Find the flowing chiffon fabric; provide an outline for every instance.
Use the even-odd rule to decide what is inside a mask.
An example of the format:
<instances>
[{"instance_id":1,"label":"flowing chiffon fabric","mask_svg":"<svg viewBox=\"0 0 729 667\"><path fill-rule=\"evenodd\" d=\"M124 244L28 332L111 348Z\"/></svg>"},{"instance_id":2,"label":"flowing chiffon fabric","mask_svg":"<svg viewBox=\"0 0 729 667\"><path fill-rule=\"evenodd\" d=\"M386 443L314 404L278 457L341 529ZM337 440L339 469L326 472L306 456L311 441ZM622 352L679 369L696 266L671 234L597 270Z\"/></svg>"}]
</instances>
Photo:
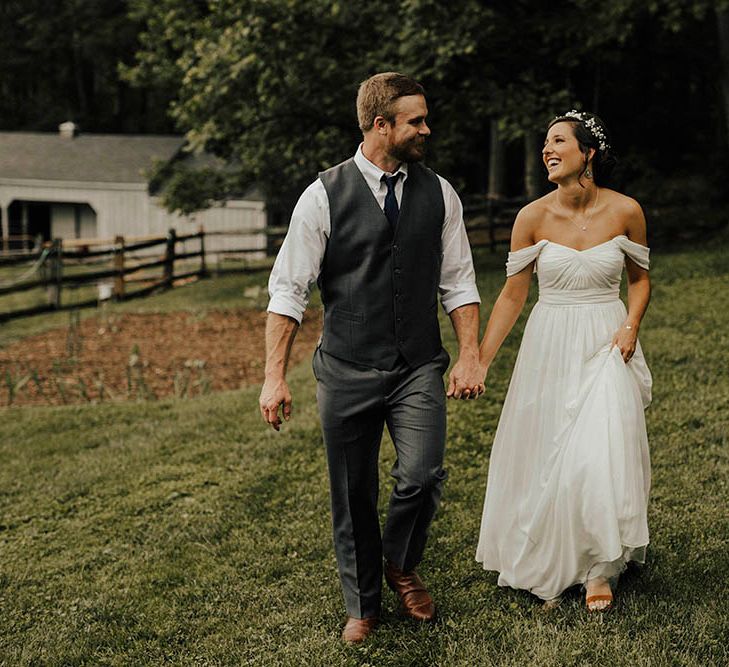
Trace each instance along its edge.
<instances>
[{"instance_id":1,"label":"flowing chiffon fabric","mask_svg":"<svg viewBox=\"0 0 729 667\"><path fill-rule=\"evenodd\" d=\"M625 364L617 347L610 350L611 339L626 318L626 309L618 294L625 255L645 269L649 269L649 250L621 235L582 252L547 240L509 254L506 275L514 275L535 261L540 294L528 320L494 440L476 560L486 569L499 571L499 585L528 590L545 600L559 596L566 588L599 576L610 578L617 576L629 560L644 562L648 541L647 506L650 483L650 464L644 413L651 399L651 377L639 343L632 359Z\"/></svg>"}]
</instances>

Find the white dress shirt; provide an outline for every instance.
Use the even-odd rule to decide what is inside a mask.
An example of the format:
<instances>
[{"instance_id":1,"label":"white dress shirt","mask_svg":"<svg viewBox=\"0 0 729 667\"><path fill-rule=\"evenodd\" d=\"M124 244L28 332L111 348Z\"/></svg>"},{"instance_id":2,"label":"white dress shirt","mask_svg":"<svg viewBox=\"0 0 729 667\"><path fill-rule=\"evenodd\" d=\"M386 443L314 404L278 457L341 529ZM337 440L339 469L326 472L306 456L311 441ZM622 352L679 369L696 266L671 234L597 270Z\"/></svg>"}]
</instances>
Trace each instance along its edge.
<instances>
[{"instance_id":1,"label":"white dress shirt","mask_svg":"<svg viewBox=\"0 0 729 667\"><path fill-rule=\"evenodd\" d=\"M300 323L308 303L310 292L319 275L331 227L329 201L323 182L317 178L301 195L293 211L288 231L277 257L268 284L270 299L267 311L291 317ZM439 292L442 306L447 313L463 305L480 302L470 248L465 228L461 201L452 186L442 177L438 176L442 189L445 213L441 236L442 252ZM381 178L385 172L363 156L361 144L354 157L354 161L364 177L379 205L383 210L387 189ZM402 163L397 172L402 173L395 186L395 193L399 207L409 166Z\"/></svg>"}]
</instances>

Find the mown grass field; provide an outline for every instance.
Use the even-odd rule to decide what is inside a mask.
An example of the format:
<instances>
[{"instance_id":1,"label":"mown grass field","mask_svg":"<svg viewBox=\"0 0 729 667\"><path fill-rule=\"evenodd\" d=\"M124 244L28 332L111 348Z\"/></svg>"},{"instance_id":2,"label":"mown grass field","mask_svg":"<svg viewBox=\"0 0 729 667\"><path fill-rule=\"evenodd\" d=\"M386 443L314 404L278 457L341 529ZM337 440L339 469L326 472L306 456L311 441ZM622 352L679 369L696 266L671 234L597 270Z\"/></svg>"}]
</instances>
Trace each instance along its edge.
<instances>
[{"instance_id":1,"label":"mown grass field","mask_svg":"<svg viewBox=\"0 0 729 667\"><path fill-rule=\"evenodd\" d=\"M397 616L394 596L386 594L383 624L370 642L360 647L342 646L339 635L344 615L331 543L325 458L318 427L312 374L306 362L289 372L295 403L295 418L278 434L264 427L257 412L258 387L188 400L50 408L12 408L0 411L0 665L300 665L315 666L636 665L729 665L729 243L704 248L653 255L654 294L640 337L654 375L654 402L647 412L654 478L649 520L653 536L646 569L626 575L618 593L616 611L604 617L587 615L577 594L547 614L529 594L497 588L495 574L483 572L474 561L491 442L516 351L523 318L491 371L487 397L476 402L450 403L447 463L450 476L421 570L440 607L439 622L419 628ZM204 309L243 304L242 289L266 281L264 277L229 276L119 307L137 309ZM479 255L479 278L484 305L493 301L502 281L503 256ZM3 325L0 344L64 320L62 315ZM393 448L385 442L381 461L383 510L389 493ZM447 347L454 349L453 337L444 319ZM263 305L252 296L251 308Z\"/></svg>"}]
</instances>

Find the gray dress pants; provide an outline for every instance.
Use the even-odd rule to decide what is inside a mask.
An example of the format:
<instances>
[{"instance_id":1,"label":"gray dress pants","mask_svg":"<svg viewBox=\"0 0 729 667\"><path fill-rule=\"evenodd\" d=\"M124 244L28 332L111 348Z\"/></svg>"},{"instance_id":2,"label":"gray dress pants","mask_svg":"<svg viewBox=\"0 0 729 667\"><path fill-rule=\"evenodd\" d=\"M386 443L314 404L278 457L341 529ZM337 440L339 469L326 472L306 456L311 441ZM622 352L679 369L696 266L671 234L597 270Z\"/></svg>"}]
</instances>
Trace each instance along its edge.
<instances>
[{"instance_id":1,"label":"gray dress pants","mask_svg":"<svg viewBox=\"0 0 729 667\"><path fill-rule=\"evenodd\" d=\"M348 615L357 618L378 616L380 612L383 556L399 568L410 571L421 561L429 527L437 509L446 472L442 467L445 443L446 413L443 375L449 364L449 355L444 349L431 361L414 369L400 360L393 370L380 370L343 361L317 349L312 363L318 383L317 397L329 468L334 542L339 571ZM385 423L394 443L397 458L391 473L395 480L384 529L381 535L377 508L379 483L378 464L380 444Z\"/></svg>"}]
</instances>

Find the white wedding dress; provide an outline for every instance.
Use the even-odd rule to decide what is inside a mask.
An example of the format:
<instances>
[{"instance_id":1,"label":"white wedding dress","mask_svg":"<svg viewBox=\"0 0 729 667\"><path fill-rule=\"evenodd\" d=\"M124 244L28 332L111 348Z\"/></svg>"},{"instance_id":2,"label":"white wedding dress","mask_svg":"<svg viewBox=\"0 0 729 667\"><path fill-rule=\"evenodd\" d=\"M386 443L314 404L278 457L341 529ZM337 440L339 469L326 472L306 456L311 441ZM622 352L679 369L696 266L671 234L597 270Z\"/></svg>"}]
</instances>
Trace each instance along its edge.
<instances>
[{"instance_id":1,"label":"white wedding dress","mask_svg":"<svg viewBox=\"0 0 729 667\"><path fill-rule=\"evenodd\" d=\"M649 250L622 235L582 252L547 240L508 254L507 276L518 273L535 260L540 294L528 320L494 440L476 560L486 569L499 571L498 585L528 590L544 600L555 598L567 588L596 577L615 578L630 560L644 562L648 542L647 505L650 483L650 465L644 411L651 399L651 377L639 343L632 359L625 365L617 347L610 349L611 339L626 318L626 309L618 295L625 255L647 270L649 265Z\"/></svg>"}]
</instances>

